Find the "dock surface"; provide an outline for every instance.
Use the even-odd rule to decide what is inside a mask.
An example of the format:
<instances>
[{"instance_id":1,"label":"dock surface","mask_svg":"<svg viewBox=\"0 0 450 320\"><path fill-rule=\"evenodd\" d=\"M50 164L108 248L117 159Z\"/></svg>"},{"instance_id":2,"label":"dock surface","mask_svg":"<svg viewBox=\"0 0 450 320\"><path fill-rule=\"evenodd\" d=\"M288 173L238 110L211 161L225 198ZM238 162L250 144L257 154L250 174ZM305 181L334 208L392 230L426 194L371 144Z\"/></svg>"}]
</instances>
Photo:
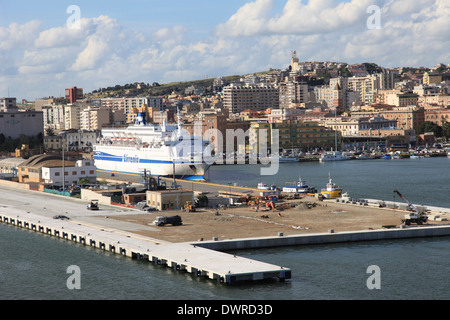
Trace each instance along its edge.
<instances>
[{"instance_id":1,"label":"dock surface","mask_svg":"<svg viewBox=\"0 0 450 320\"><path fill-rule=\"evenodd\" d=\"M109 225L96 225L93 219L81 219L87 215L96 215L86 209L86 203L58 196L48 195L34 191L20 190L9 190L1 188L4 192L5 198L0 199L0 221L7 224L44 234L104 250L139 260L146 260L154 264L166 266L178 271L185 271L195 276L206 277L219 283L234 284L243 281L252 281L277 278L282 281L291 278L291 269L237 256L202 247L191 243L173 243L143 236L131 232L125 231L127 227L119 229L113 225L118 221L114 221ZM111 207L109 211L107 209L101 213L106 215L115 214L124 214L125 209ZM16 197L11 196L16 193L21 193Z\"/></svg>"}]
</instances>

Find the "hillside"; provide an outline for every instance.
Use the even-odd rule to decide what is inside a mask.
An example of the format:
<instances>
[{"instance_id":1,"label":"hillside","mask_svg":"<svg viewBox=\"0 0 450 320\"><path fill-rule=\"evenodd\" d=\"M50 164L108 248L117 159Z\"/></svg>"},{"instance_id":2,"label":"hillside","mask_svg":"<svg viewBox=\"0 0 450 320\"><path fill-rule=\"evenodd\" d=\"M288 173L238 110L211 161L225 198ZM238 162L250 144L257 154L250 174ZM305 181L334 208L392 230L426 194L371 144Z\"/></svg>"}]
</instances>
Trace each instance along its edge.
<instances>
[{"instance_id":1,"label":"hillside","mask_svg":"<svg viewBox=\"0 0 450 320\"><path fill-rule=\"evenodd\" d=\"M210 78L206 79L189 81L175 82L164 84L160 84L155 82L151 84L150 83L138 82L122 85L116 85L112 87L100 88L84 95L86 98L90 98L123 97L148 96L165 96L175 92L181 95L185 95L185 90L188 88L193 86L204 94L212 93L213 88L214 78ZM243 77L239 75L234 75L232 76L227 76L224 78L228 81L235 81Z\"/></svg>"}]
</instances>

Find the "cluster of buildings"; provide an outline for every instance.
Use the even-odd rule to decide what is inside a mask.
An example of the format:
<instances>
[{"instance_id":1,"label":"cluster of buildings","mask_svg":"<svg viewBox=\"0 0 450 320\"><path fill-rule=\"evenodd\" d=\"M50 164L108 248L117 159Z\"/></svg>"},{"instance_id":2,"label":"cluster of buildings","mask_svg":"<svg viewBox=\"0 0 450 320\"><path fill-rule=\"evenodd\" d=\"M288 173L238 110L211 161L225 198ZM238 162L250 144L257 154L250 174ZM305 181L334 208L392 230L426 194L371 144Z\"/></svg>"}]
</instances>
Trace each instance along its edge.
<instances>
[{"instance_id":1,"label":"cluster of buildings","mask_svg":"<svg viewBox=\"0 0 450 320\"><path fill-rule=\"evenodd\" d=\"M275 145L272 140L277 129L278 148L301 150L360 147L375 142L379 145L398 144L417 145L425 141L416 131L423 122L429 121L441 126L450 121L450 68L442 64L430 69L416 68L385 69L372 64L360 64L350 65L338 62L300 62L294 51L289 68L285 70L274 69L260 74L251 74L231 82L224 77L215 78L210 95L202 95L202 89L194 85L180 93L175 92L163 97L148 96L134 97L111 97L86 100L82 89L75 87L65 89L65 97L38 99L34 100L34 108L22 108L13 97L0 98L0 136L16 138L22 135L34 136L41 134L44 138L44 148L48 154L54 151L76 152L84 154L83 159L89 161L94 144L98 141L102 127L123 126L134 122L138 113L145 112L149 123L175 122L180 113L185 129L192 135L202 134L204 138L209 140L215 153L224 152L231 143L234 151L241 153L260 151L258 147L263 135L267 137L268 149ZM79 171L75 160L72 170L67 173L67 181L73 183L81 177L92 178L90 169ZM45 181L58 181L56 174L46 171L52 177L47 179L42 171L37 179ZM244 140L236 142L236 135L226 133L244 132ZM24 171L23 182L32 177L31 171ZM27 150L24 146L19 155L24 155ZM34 155L28 151L27 157ZM87 166L84 162L79 166Z\"/></svg>"}]
</instances>

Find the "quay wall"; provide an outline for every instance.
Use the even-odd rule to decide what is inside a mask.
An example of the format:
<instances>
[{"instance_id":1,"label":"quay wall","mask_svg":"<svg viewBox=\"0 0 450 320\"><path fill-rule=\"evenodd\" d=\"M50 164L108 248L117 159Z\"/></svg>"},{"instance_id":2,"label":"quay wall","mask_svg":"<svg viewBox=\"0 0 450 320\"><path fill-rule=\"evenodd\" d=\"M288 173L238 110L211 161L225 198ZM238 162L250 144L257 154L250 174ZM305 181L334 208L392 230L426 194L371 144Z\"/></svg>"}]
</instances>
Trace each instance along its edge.
<instances>
[{"instance_id":1,"label":"quay wall","mask_svg":"<svg viewBox=\"0 0 450 320\"><path fill-rule=\"evenodd\" d=\"M23 183L19 183L17 182L0 179L0 186L4 186L4 187L16 189L23 190L30 190L30 188L29 184Z\"/></svg>"},{"instance_id":2,"label":"quay wall","mask_svg":"<svg viewBox=\"0 0 450 320\"><path fill-rule=\"evenodd\" d=\"M206 248L219 251L245 250L250 249L267 248L289 246L311 245L337 243L344 243L366 241L389 240L395 240L413 238L435 237L446 236L450 236L450 226L417 227L413 227L389 229L372 230L351 232L341 232L337 233L330 231L330 233L300 235L288 236L279 235L278 237L252 238L203 242L197 242L192 244Z\"/></svg>"}]
</instances>

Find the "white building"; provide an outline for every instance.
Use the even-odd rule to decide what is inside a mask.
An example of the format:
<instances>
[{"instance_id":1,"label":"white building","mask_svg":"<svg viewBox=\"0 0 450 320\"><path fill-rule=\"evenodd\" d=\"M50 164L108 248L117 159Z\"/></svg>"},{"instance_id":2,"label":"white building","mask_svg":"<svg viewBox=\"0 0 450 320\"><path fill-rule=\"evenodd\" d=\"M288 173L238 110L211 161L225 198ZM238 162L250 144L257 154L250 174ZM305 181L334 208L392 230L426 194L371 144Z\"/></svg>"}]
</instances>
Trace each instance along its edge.
<instances>
[{"instance_id":1,"label":"white building","mask_svg":"<svg viewBox=\"0 0 450 320\"><path fill-rule=\"evenodd\" d=\"M62 130L66 129L65 128L65 106L63 105L57 105L53 106L44 106L42 107L43 117L43 124L45 129Z\"/></svg>"},{"instance_id":2,"label":"white building","mask_svg":"<svg viewBox=\"0 0 450 320\"><path fill-rule=\"evenodd\" d=\"M67 161L64 162L64 167L60 166L43 166L41 170L42 178L45 183L49 184L62 185L79 184L81 179L86 178L92 181L96 181L96 168L93 160L77 160L75 163ZM64 176L63 173L63 169L64 171Z\"/></svg>"}]
</instances>

